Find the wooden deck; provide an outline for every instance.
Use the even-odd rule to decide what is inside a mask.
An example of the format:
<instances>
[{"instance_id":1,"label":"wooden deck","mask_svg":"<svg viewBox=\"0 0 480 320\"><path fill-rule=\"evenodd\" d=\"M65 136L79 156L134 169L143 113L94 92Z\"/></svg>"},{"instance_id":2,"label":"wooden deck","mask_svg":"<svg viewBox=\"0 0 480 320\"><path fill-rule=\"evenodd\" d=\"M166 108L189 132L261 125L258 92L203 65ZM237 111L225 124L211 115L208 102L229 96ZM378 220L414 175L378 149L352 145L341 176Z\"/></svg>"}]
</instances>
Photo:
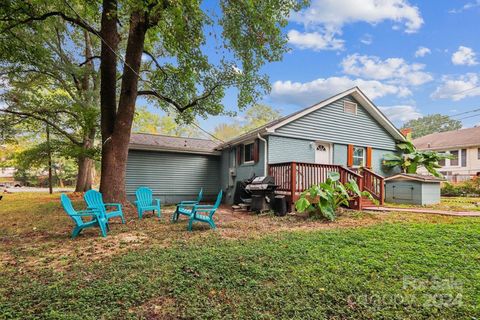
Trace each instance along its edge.
<instances>
[{"instance_id":1,"label":"wooden deck","mask_svg":"<svg viewBox=\"0 0 480 320\"><path fill-rule=\"evenodd\" d=\"M296 162L287 162L285 163L270 164L269 169L269 175L274 177L275 181L278 186L277 191L288 196L291 206L297 200L301 192L309 188L311 185L318 184L326 180L329 172L338 172L340 175L340 181L344 183L354 179L362 191L366 190L371 193L373 197L383 204L384 198L384 178L367 169L363 168L360 170L352 170L339 165L310 163ZM364 199L360 199L356 198L351 204L351 208L358 209L362 209L362 203L366 204Z\"/></svg>"}]
</instances>

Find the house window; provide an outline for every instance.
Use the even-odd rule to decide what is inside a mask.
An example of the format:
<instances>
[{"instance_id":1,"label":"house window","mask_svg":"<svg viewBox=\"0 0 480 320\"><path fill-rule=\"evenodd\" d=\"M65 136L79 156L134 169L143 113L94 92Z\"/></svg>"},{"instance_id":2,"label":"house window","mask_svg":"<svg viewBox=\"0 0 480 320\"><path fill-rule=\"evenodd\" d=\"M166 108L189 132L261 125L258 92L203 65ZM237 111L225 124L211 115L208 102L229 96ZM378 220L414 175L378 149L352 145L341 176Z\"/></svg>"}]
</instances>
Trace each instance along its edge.
<instances>
[{"instance_id":1,"label":"house window","mask_svg":"<svg viewBox=\"0 0 480 320\"><path fill-rule=\"evenodd\" d=\"M477 151L477 159L480 160L480 148L478 148Z\"/></svg>"},{"instance_id":2,"label":"house window","mask_svg":"<svg viewBox=\"0 0 480 320\"><path fill-rule=\"evenodd\" d=\"M357 114L357 104L352 102L344 101L344 112L347 113L353 114Z\"/></svg>"},{"instance_id":3,"label":"house window","mask_svg":"<svg viewBox=\"0 0 480 320\"><path fill-rule=\"evenodd\" d=\"M354 147L353 150L353 166L357 167L364 166L365 164L365 148L359 147Z\"/></svg>"},{"instance_id":4,"label":"house window","mask_svg":"<svg viewBox=\"0 0 480 320\"><path fill-rule=\"evenodd\" d=\"M466 167L467 165L467 150L465 149L461 149L461 165L462 167Z\"/></svg>"},{"instance_id":5,"label":"house window","mask_svg":"<svg viewBox=\"0 0 480 320\"><path fill-rule=\"evenodd\" d=\"M254 144L253 142L244 145L244 153L243 151L244 157L244 163L250 163L254 161Z\"/></svg>"},{"instance_id":6,"label":"house window","mask_svg":"<svg viewBox=\"0 0 480 320\"><path fill-rule=\"evenodd\" d=\"M450 159L450 166L458 166L459 164L459 151L457 150L452 150L451 152L450 150L450 155L454 158Z\"/></svg>"},{"instance_id":7,"label":"house window","mask_svg":"<svg viewBox=\"0 0 480 320\"><path fill-rule=\"evenodd\" d=\"M445 167L446 163L445 159L440 159L438 162L439 165L443 167L444 165ZM446 153L443 151L439 151L439 153Z\"/></svg>"}]
</instances>

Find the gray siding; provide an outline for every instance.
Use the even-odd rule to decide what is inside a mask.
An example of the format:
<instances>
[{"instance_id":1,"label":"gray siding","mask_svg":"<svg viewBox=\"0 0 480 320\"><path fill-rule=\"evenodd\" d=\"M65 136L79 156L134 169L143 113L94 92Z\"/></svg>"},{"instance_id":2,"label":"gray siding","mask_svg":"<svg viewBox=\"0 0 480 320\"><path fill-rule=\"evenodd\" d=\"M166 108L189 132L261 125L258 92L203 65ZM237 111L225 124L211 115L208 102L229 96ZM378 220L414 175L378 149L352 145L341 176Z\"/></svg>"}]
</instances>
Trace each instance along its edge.
<instances>
[{"instance_id":1,"label":"gray siding","mask_svg":"<svg viewBox=\"0 0 480 320\"><path fill-rule=\"evenodd\" d=\"M174 203L184 200L195 199L200 189L203 188L206 201L215 198L220 189L220 156L214 156L182 153L129 150L126 174L126 187L127 195L132 201L136 189L141 186L146 186L152 189L155 196L160 198L163 203Z\"/></svg>"},{"instance_id":2,"label":"gray siding","mask_svg":"<svg viewBox=\"0 0 480 320\"><path fill-rule=\"evenodd\" d=\"M309 140L319 140L336 143L351 144L361 146L370 146L374 148L389 150L396 150L395 140L352 96L347 96L313 112L276 129L276 133L287 136L301 138ZM345 113L343 109L343 101L345 100L357 103L357 115Z\"/></svg>"},{"instance_id":3,"label":"gray siding","mask_svg":"<svg viewBox=\"0 0 480 320\"><path fill-rule=\"evenodd\" d=\"M236 176L232 180L230 185L229 180L229 168L231 168L235 162L236 156L234 148L228 148L223 150L221 158L221 186L225 193L225 202L229 204L233 204L236 182L241 181L251 177L252 175L261 176L265 175L264 168L265 145L263 141L259 141L259 161L253 164L243 164L239 166L236 166Z\"/></svg>"},{"instance_id":4,"label":"gray siding","mask_svg":"<svg viewBox=\"0 0 480 320\"><path fill-rule=\"evenodd\" d=\"M269 164L279 163L286 162L315 162L315 149L311 146L312 140L297 139L288 137L276 136L268 136L268 152Z\"/></svg>"}]
</instances>

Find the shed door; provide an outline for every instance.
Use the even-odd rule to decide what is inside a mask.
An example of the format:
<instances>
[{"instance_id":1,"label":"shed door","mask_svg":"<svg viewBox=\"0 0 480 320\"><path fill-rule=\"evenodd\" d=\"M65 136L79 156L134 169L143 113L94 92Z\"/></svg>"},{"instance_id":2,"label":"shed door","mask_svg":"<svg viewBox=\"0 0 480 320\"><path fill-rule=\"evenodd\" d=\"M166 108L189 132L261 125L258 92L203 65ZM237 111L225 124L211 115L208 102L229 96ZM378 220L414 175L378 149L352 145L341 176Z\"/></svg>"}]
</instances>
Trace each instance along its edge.
<instances>
[{"instance_id":1,"label":"shed door","mask_svg":"<svg viewBox=\"0 0 480 320\"><path fill-rule=\"evenodd\" d=\"M329 164L331 163L330 158L330 153L331 147L330 149L330 144L326 143L318 143L316 144L315 157L315 162L321 164Z\"/></svg>"},{"instance_id":2,"label":"shed door","mask_svg":"<svg viewBox=\"0 0 480 320\"><path fill-rule=\"evenodd\" d=\"M393 199L404 200L413 200L413 193L414 189L413 185L394 185L393 188Z\"/></svg>"}]
</instances>

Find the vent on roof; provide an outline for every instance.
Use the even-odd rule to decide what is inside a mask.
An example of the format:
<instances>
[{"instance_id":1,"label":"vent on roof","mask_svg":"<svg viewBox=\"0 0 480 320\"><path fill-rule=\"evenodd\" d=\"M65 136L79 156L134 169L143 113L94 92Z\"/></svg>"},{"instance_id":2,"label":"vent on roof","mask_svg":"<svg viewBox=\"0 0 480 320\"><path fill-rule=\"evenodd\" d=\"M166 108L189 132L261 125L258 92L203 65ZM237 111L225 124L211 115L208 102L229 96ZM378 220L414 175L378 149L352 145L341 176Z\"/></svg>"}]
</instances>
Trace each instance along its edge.
<instances>
[{"instance_id":1,"label":"vent on roof","mask_svg":"<svg viewBox=\"0 0 480 320\"><path fill-rule=\"evenodd\" d=\"M357 114L357 104L352 102L346 101L344 101L344 112L347 113L353 114Z\"/></svg>"}]
</instances>

